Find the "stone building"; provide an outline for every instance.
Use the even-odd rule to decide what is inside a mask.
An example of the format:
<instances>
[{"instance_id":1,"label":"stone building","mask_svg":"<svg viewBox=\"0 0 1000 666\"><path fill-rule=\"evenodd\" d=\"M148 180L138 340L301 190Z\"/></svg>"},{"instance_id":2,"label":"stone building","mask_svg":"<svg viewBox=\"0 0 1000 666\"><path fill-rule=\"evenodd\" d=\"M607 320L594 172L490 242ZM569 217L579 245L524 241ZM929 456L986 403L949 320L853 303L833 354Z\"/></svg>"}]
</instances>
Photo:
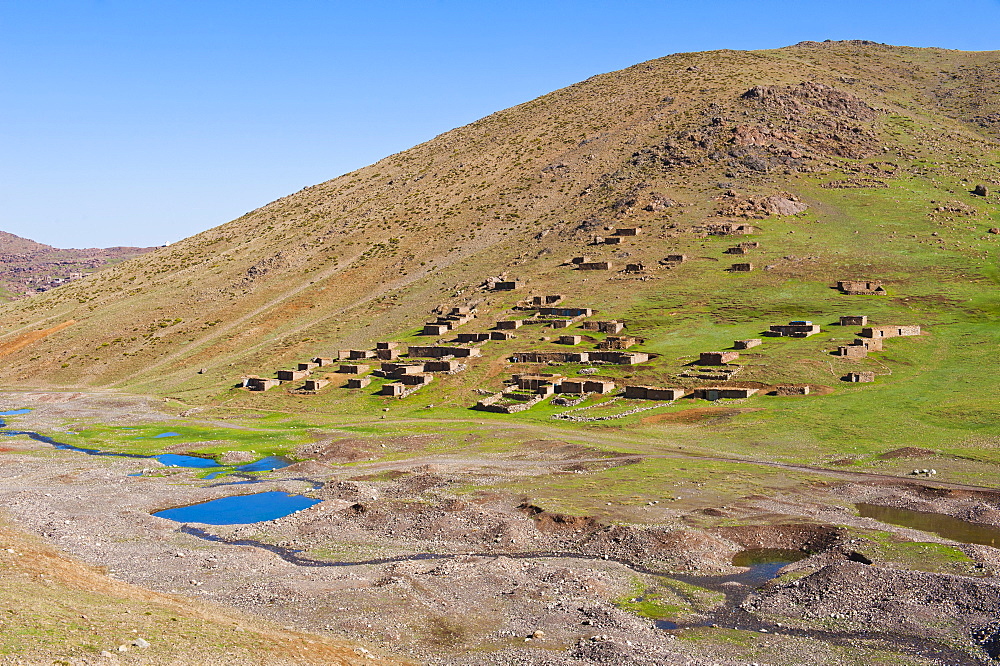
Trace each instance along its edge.
<instances>
[{"instance_id":1,"label":"stone building","mask_svg":"<svg viewBox=\"0 0 1000 666\"><path fill-rule=\"evenodd\" d=\"M919 336L922 328L918 325L885 325L887 326L866 327L862 329L861 336L867 338L886 338L912 336Z\"/></svg>"},{"instance_id":2,"label":"stone building","mask_svg":"<svg viewBox=\"0 0 1000 666\"><path fill-rule=\"evenodd\" d=\"M864 358L868 355L869 350L864 345L842 345L838 347L838 355L845 358L857 359Z\"/></svg>"},{"instance_id":3,"label":"stone building","mask_svg":"<svg viewBox=\"0 0 1000 666\"><path fill-rule=\"evenodd\" d=\"M801 320L790 321L787 325L771 325L769 328L769 333L774 336L783 337L792 337L801 338L808 337L817 333L822 332L820 326L813 324L811 321Z\"/></svg>"},{"instance_id":4,"label":"stone building","mask_svg":"<svg viewBox=\"0 0 1000 666\"><path fill-rule=\"evenodd\" d=\"M734 348L738 350L743 350L758 346L762 344L762 339L746 339L744 340L738 340L734 341Z\"/></svg>"},{"instance_id":5,"label":"stone building","mask_svg":"<svg viewBox=\"0 0 1000 666\"><path fill-rule=\"evenodd\" d=\"M486 332L482 332L478 333L457 333L457 341L460 343L473 343L486 341L490 339L490 334Z\"/></svg>"},{"instance_id":6,"label":"stone building","mask_svg":"<svg viewBox=\"0 0 1000 666\"><path fill-rule=\"evenodd\" d=\"M319 367L319 363L312 361L308 362L301 362L297 364L297 369L301 371L310 371L315 368Z\"/></svg>"},{"instance_id":7,"label":"stone building","mask_svg":"<svg viewBox=\"0 0 1000 666\"><path fill-rule=\"evenodd\" d=\"M712 401L720 399L735 399L748 398L759 391L755 388L746 388L736 387L732 388L722 387L706 387L695 389L693 393L695 399L703 399Z\"/></svg>"},{"instance_id":8,"label":"stone building","mask_svg":"<svg viewBox=\"0 0 1000 666\"><path fill-rule=\"evenodd\" d=\"M611 321L586 321L581 324L581 329L586 330L597 331L610 334L617 334L623 331L626 326L621 322L613 320Z\"/></svg>"},{"instance_id":9,"label":"stone building","mask_svg":"<svg viewBox=\"0 0 1000 666\"><path fill-rule=\"evenodd\" d=\"M640 234L642 230L641 226L636 228L618 228L615 232L615 236L623 237L628 236L636 236Z\"/></svg>"},{"instance_id":10,"label":"stone building","mask_svg":"<svg viewBox=\"0 0 1000 666\"><path fill-rule=\"evenodd\" d=\"M417 357L440 358L446 356L452 356L461 358L480 357L483 351L478 347L427 346L409 346L407 354L411 357Z\"/></svg>"},{"instance_id":11,"label":"stone building","mask_svg":"<svg viewBox=\"0 0 1000 666\"><path fill-rule=\"evenodd\" d=\"M517 337L512 333L508 331L499 330L495 331L490 331L490 340L498 340L502 341L515 339L513 338Z\"/></svg>"},{"instance_id":12,"label":"stone building","mask_svg":"<svg viewBox=\"0 0 1000 666\"><path fill-rule=\"evenodd\" d=\"M319 367L323 367L332 365L334 360L333 358L325 357L315 357L311 360Z\"/></svg>"},{"instance_id":13,"label":"stone building","mask_svg":"<svg viewBox=\"0 0 1000 666\"><path fill-rule=\"evenodd\" d=\"M560 393L575 394L591 393L604 394L610 393L614 390L616 386L614 382L609 380L576 379L562 381L558 388Z\"/></svg>"},{"instance_id":14,"label":"stone building","mask_svg":"<svg viewBox=\"0 0 1000 666\"><path fill-rule=\"evenodd\" d=\"M773 393L777 396L799 396L808 395L810 392L810 385L784 385L780 386L776 386Z\"/></svg>"},{"instance_id":15,"label":"stone building","mask_svg":"<svg viewBox=\"0 0 1000 666\"><path fill-rule=\"evenodd\" d=\"M496 323L495 328L498 330L514 330L520 328L523 324L525 320L501 320Z\"/></svg>"},{"instance_id":16,"label":"stone building","mask_svg":"<svg viewBox=\"0 0 1000 666\"><path fill-rule=\"evenodd\" d=\"M559 294L553 295L533 296L531 302L532 306L538 307L545 306L552 306L560 303L563 299L563 295Z\"/></svg>"},{"instance_id":17,"label":"stone building","mask_svg":"<svg viewBox=\"0 0 1000 666\"><path fill-rule=\"evenodd\" d=\"M580 344L582 340L582 336L576 335L563 335L559 337L558 343L568 345L576 345Z\"/></svg>"},{"instance_id":18,"label":"stone building","mask_svg":"<svg viewBox=\"0 0 1000 666\"><path fill-rule=\"evenodd\" d=\"M736 263L732 264L729 270L732 272L749 272L753 270L753 263L745 262L747 263Z\"/></svg>"},{"instance_id":19,"label":"stone building","mask_svg":"<svg viewBox=\"0 0 1000 666\"><path fill-rule=\"evenodd\" d=\"M578 267L581 270L610 270L613 266L611 262L604 261L602 262L588 262L579 264Z\"/></svg>"},{"instance_id":20,"label":"stone building","mask_svg":"<svg viewBox=\"0 0 1000 666\"><path fill-rule=\"evenodd\" d=\"M670 401L682 398L686 393L685 389L677 388L666 388L646 386L630 385L632 386L625 386L624 395L627 398L657 400L665 400Z\"/></svg>"},{"instance_id":21,"label":"stone building","mask_svg":"<svg viewBox=\"0 0 1000 666\"><path fill-rule=\"evenodd\" d=\"M687 259L686 254L672 254L667 256L661 261L669 263L684 263Z\"/></svg>"},{"instance_id":22,"label":"stone building","mask_svg":"<svg viewBox=\"0 0 1000 666\"><path fill-rule=\"evenodd\" d=\"M352 377L347 380L347 388L365 388L371 383L372 379L370 376L365 376L361 377Z\"/></svg>"},{"instance_id":23,"label":"stone building","mask_svg":"<svg viewBox=\"0 0 1000 666\"><path fill-rule=\"evenodd\" d=\"M839 319L839 326L866 326L868 322L868 318L867 315L851 315L849 316L841 316Z\"/></svg>"},{"instance_id":24,"label":"stone building","mask_svg":"<svg viewBox=\"0 0 1000 666\"><path fill-rule=\"evenodd\" d=\"M608 336L604 341L598 344L598 349L607 350L617 350L626 349L640 342L635 337L629 336Z\"/></svg>"},{"instance_id":25,"label":"stone building","mask_svg":"<svg viewBox=\"0 0 1000 666\"><path fill-rule=\"evenodd\" d=\"M851 382L869 383L875 381L875 375L874 371L861 371L857 372L853 372L849 373L844 377L844 381Z\"/></svg>"},{"instance_id":26,"label":"stone building","mask_svg":"<svg viewBox=\"0 0 1000 666\"><path fill-rule=\"evenodd\" d=\"M651 358L649 354L641 352L613 351L598 351L589 353L589 361L610 363L621 365L634 365L648 361Z\"/></svg>"},{"instance_id":27,"label":"stone building","mask_svg":"<svg viewBox=\"0 0 1000 666\"><path fill-rule=\"evenodd\" d=\"M303 389L307 391L317 391L329 384L329 380L325 379L310 379L305 381Z\"/></svg>"},{"instance_id":28,"label":"stone building","mask_svg":"<svg viewBox=\"0 0 1000 666\"><path fill-rule=\"evenodd\" d=\"M522 285L522 282L518 280L513 280L509 281L501 281L494 283L493 290L498 291L510 291L520 289Z\"/></svg>"},{"instance_id":29,"label":"stone building","mask_svg":"<svg viewBox=\"0 0 1000 666\"><path fill-rule=\"evenodd\" d=\"M243 382L246 388L252 391L265 391L279 385L280 383L279 379L254 377L249 377Z\"/></svg>"},{"instance_id":30,"label":"stone building","mask_svg":"<svg viewBox=\"0 0 1000 666\"><path fill-rule=\"evenodd\" d=\"M309 373L308 371L294 370L279 370L277 373L277 378L282 381L294 381L306 378Z\"/></svg>"},{"instance_id":31,"label":"stone building","mask_svg":"<svg viewBox=\"0 0 1000 666\"><path fill-rule=\"evenodd\" d=\"M542 307L538 309L538 314L541 316L568 317L568 318L587 317L591 317L594 311L590 308L549 307Z\"/></svg>"},{"instance_id":32,"label":"stone building","mask_svg":"<svg viewBox=\"0 0 1000 666\"><path fill-rule=\"evenodd\" d=\"M700 353L699 360L699 365L724 365L736 360L739 358L739 353L735 351L715 351L711 352L704 352Z\"/></svg>"},{"instance_id":33,"label":"stone building","mask_svg":"<svg viewBox=\"0 0 1000 666\"><path fill-rule=\"evenodd\" d=\"M842 293L850 295L885 295L886 293L882 281L841 280L837 282L837 287Z\"/></svg>"},{"instance_id":34,"label":"stone building","mask_svg":"<svg viewBox=\"0 0 1000 666\"><path fill-rule=\"evenodd\" d=\"M370 366L366 364L342 364L339 368L338 372L344 374L355 374L359 375L369 372Z\"/></svg>"}]
</instances>

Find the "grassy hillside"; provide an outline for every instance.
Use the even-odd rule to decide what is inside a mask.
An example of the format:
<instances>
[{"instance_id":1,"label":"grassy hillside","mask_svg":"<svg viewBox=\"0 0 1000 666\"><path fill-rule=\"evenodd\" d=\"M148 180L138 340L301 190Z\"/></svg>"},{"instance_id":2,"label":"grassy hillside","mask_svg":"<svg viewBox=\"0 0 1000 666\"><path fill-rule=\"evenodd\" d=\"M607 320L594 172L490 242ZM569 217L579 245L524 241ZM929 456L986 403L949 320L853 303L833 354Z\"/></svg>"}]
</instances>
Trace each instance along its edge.
<instances>
[{"instance_id":1,"label":"grassy hillside","mask_svg":"<svg viewBox=\"0 0 1000 666\"><path fill-rule=\"evenodd\" d=\"M590 79L472 123L358 171L300 191L221 226L44 294L1 307L0 350L0 381L9 386L110 388L178 397L189 403L362 415L389 406L396 415L467 415L479 389L499 390L513 368L503 360L514 351L562 348L547 339L564 332L524 326L513 341L483 343L484 355L461 374L443 377L402 402L372 395L380 382L363 391L341 390L339 381L316 396L290 396L282 388L255 395L233 387L246 373L271 377L274 370L343 348L369 348L377 340L430 341L416 334L435 306L476 304L480 315L458 331L484 331L528 294L562 293L565 305L594 307L601 319L620 318L657 358L638 367L602 366L601 377L660 385L701 385L678 376L700 351L720 349L791 319L814 319L825 331L806 340L772 339L744 354L740 381L757 386L808 382L818 394L803 399L751 397L767 413L731 423L740 437L791 452L816 441L849 440L861 456L874 442L905 438L945 446L998 441L995 362L998 339L997 246L1000 127L1000 55L841 42L801 44L773 51L678 54ZM847 362L828 353L858 332L828 325L843 314L867 314L874 324L921 324L926 335L892 340L867 359ZM830 287L845 278L885 280L888 296L845 296ZM615 263L613 271L575 271L563 263L580 254ZM757 226L750 237L707 235L707 226L730 221ZM490 292L481 286L487 277L503 275L527 282L519 292ZM589 245L615 228L640 226L644 232L617 245ZM876 383L848 385L839 379L849 369L875 370ZM27 346L12 345L23 336L70 321L76 322ZM542 406L525 413L511 418L550 422L554 408ZM760 242L746 258L723 253L742 239ZM658 260L682 252L690 260L670 269ZM754 262L750 274L723 270L738 260ZM647 270L634 276L618 270L641 261ZM604 336L583 332L587 349ZM987 196L971 194L978 183L988 186Z\"/></svg>"}]
</instances>

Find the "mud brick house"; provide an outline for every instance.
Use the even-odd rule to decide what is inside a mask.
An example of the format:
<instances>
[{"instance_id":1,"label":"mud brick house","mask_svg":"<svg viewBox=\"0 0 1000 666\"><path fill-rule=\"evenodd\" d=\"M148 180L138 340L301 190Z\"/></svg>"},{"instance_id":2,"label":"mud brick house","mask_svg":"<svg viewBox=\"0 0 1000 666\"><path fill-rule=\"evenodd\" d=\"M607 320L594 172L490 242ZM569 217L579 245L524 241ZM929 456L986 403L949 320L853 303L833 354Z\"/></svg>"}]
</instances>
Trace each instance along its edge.
<instances>
[{"instance_id":1,"label":"mud brick house","mask_svg":"<svg viewBox=\"0 0 1000 666\"><path fill-rule=\"evenodd\" d=\"M416 363L381 363L381 371L384 376L397 379L407 375L413 375L425 372L425 363L418 362Z\"/></svg>"},{"instance_id":2,"label":"mud brick house","mask_svg":"<svg viewBox=\"0 0 1000 666\"><path fill-rule=\"evenodd\" d=\"M643 228L639 227L635 228L617 228L614 234L616 236L623 237L636 236L640 234L642 229Z\"/></svg>"},{"instance_id":3,"label":"mud brick house","mask_svg":"<svg viewBox=\"0 0 1000 666\"><path fill-rule=\"evenodd\" d=\"M499 331L490 331L490 340L499 340L501 341L514 339L516 336L508 331Z\"/></svg>"},{"instance_id":4,"label":"mud brick house","mask_svg":"<svg viewBox=\"0 0 1000 666\"><path fill-rule=\"evenodd\" d=\"M406 390L406 387L401 383L394 383L396 382L384 384L379 393L381 395L396 397L402 397Z\"/></svg>"},{"instance_id":5,"label":"mud brick house","mask_svg":"<svg viewBox=\"0 0 1000 666\"><path fill-rule=\"evenodd\" d=\"M866 327L861 330L861 336L867 338L889 338L896 337L917 336L921 334L921 329L919 325L886 325L888 326Z\"/></svg>"},{"instance_id":6,"label":"mud brick house","mask_svg":"<svg viewBox=\"0 0 1000 666\"><path fill-rule=\"evenodd\" d=\"M450 359L446 360L435 360L427 361L423 366L425 372L443 372L448 373L453 372L457 372L464 367L460 362L454 359Z\"/></svg>"},{"instance_id":7,"label":"mud brick house","mask_svg":"<svg viewBox=\"0 0 1000 666\"><path fill-rule=\"evenodd\" d=\"M399 383L405 386L422 386L430 383L433 379L433 375L429 374L406 374L399 377Z\"/></svg>"},{"instance_id":8,"label":"mud brick house","mask_svg":"<svg viewBox=\"0 0 1000 666\"><path fill-rule=\"evenodd\" d=\"M252 391L265 391L278 385L281 383L278 379L254 377L250 377L245 380L244 384L246 388Z\"/></svg>"},{"instance_id":9,"label":"mud brick house","mask_svg":"<svg viewBox=\"0 0 1000 666\"><path fill-rule=\"evenodd\" d=\"M333 358L325 357L315 357L311 360L319 367L323 367L332 365L334 360Z\"/></svg>"},{"instance_id":10,"label":"mud brick house","mask_svg":"<svg viewBox=\"0 0 1000 666\"><path fill-rule=\"evenodd\" d=\"M531 304L535 307L556 305L563 300L563 296L559 294L554 295L534 296L532 298Z\"/></svg>"},{"instance_id":11,"label":"mud brick house","mask_svg":"<svg viewBox=\"0 0 1000 666\"><path fill-rule=\"evenodd\" d=\"M589 360L609 363L621 365L634 365L648 361L650 357L648 353L637 352L615 351L600 351L589 353Z\"/></svg>"},{"instance_id":12,"label":"mud brick house","mask_svg":"<svg viewBox=\"0 0 1000 666\"><path fill-rule=\"evenodd\" d=\"M457 333L457 341L461 343L473 343L486 341L490 339L490 333Z\"/></svg>"},{"instance_id":13,"label":"mud brick house","mask_svg":"<svg viewBox=\"0 0 1000 666\"><path fill-rule=\"evenodd\" d=\"M295 381L307 377L309 373L308 371L292 370L279 370L277 373L277 378L282 381Z\"/></svg>"},{"instance_id":14,"label":"mud brick house","mask_svg":"<svg viewBox=\"0 0 1000 666\"><path fill-rule=\"evenodd\" d=\"M870 352L873 351L882 351L884 347L883 338L879 337L867 339L855 338L851 344L853 346L862 346Z\"/></svg>"},{"instance_id":15,"label":"mud brick house","mask_svg":"<svg viewBox=\"0 0 1000 666\"><path fill-rule=\"evenodd\" d=\"M423 335L439 336L447 334L452 328L450 324L427 323L424 326L421 333Z\"/></svg>"},{"instance_id":16,"label":"mud brick house","mask_svg":"<svg viewBox=\"0 0 1000 666\"><path fill-rule=\"evenodd\" d=\"M607 350L617 350L626 349L640 342L636 338L629 336L608 336L605 340L598 345L598 349Z\"/></svg>"},{"instance_id":17,"label":"mud brick house","mask_svg":"<svg viewBox=\"0 0 1000 666\"><path fill-rule=\"evenodd\" d=\"M372 380L370 376L361 377L349 378L347 382L347 388L365 388L370 384Z\"/></svg>"},{"instance_id":18,"label":"mud brick house","mask_svg":"<svg viewBox=\"0 0 1000 666\"><path fill-rule=\"evenodd\" d=\"M580 344L582 340L582 336L576 335L563 335L559 337L558 342L559 344L572 345L576 345Z\"/></svg>"},{"instance_id":19,"label":"mud brick house","mask_svg":"<svg viewBox=\"0 0 1000 666\"><path fill-rule=\"evenodd\" d=\"M762 339L746 339L744 340L738 340L734 341L734 348L738 350L743 350L758 346L762 344Z\"/></svg>"},{"instance_id":20,"label":"mud brick house","mask_svg":"<svg viewBox=\"0 0 1000 666\"><path fill-rule=\"evenodd\" d=\"M666 388L646 386L625 386L624 395L627 398L657 400L665 400L670 401L682 398L686 393L684 389L674 388Z\"/></svg>"},{"instance_id":21,"label":"mud brick house","mask_svg":"<svg viewBox=\"0 0 1000 666\"><path fill-rule=\"evenodd\" d=\"M391 361L397 359L399 355L399 350L394 347L390 348L377 348L375 351L376 358L383 361Z\"/></svg>"},{"instance_id":22,"label":"mud brick house","mask_svg":"<svg viewBox=\"0 0 1000 666\"><path fill-rule=\"evenodd\" d=\"M587 321L582 323L580 327L584 330L588 330L597 331L610 334L617 334L623 331L626 326L621 322L613 320L611 321Z\"/></svg>"},{"instance_id":23,"label":"mud brick house","mask_svg":"<svg viewBox=\"0 0 1000 666\"><path fill-rule=\"evenodd\" d=\"M707 232L711 235L717 236L738 235L746 235L755 233L757 231L755 227L749 224L731 223L724 223L710 224L706 226Z\"/></svg>"},{"instance_id":24,"label":"mud brick house","mask_svg":"<svg viewBox=\"0 0 1000 666\"><path fill-rule=\"evenodd\" d=\"M525 320L501 320L496 323L495 328L498 330L514 330L520 328L523 324Z\"/></svg>"},{"instance_id":25,"label":"mud brick house","mask_svg":"<svg viewBox=\"0 0 1000 666\"><path fill-rule=\"evenodd\" d=\"M838 346L838 355L842 357L855 359L864 358L868 355L869 351L864 345L849 345L843 346Z\"/></svg>"},{"instance_id":26,"label":"mud brick house","mask_svg":"<svg viewBox=\"0 0 1000 666\"><path fill-rule=\"evenodd\" d=\"M770 334L777 337L791 337L802 338L811 336L821 331L820 326L813 324L811 321L801 320L790 321L787 325L770 325L769 330Z\"/></svg>"},{"instance_id":27,"label":"mud brick house","mask_svg":"<svg viewBox=\"0 0 1000 666\"><path fill-rule=\"evenodd\" d=\"M297 369L301 371L309 371L319 366L321 364L314 362L301 362L297 364Z\"/></svg>"},{"instance_id":28,"label":"mud brick house","mask_svg":"<svg viewBox=\"0 0 1000 666\"><path fill-rule=\"evenodd\" d=\"M748 262L746 263L736 263L732 264L729 270L732 272L751 272L753 269L753 264Z\"/></svg>"},{"instance_id":29,"label":"mud brick house","mask_svg":"<svg viewBox=\"0 0 1000 666\"><path fill-rule=\"evenodd\" d=\"M617 387L613 381L603 380L583 380L575 379L573 380L565 380L559 386L559 393L578 394L589 393L606 394L611 393Z\"/></svg>"},{"instance_id":30,"label":"mud brick house","mask_svg":"<svg viewBox=\"0 0 1000 666\"><path fill-rule=\"evenodd\" d=\"M461 358L480 357L482 353L481 349L477 347L426 346L410 346L408 349L408 356L413 357L441 358L447 356L452 356Z\"/></svg>"},{"instance_id":31,"label":"mud brick house","mask_svg":"<svg viewBox=\"0 0 1000 666\"><path fill-rule=\"evenodd\" d=\"M543 307L538 310L538 315L545 316L566 317L571 318L592 316L593 312L592 308L578 308L556 307Z\"/></svg>"},{"instance_id":32,"label":"mud brick house","mask_svg":"<svg viewBox=\"0 0 1000 666\"><path fill-rule=\"evenodd\" d=\"M886 293L882 281L843 280L837 282L837 287L843 294L852 295L885 295Z\"/></svg>"},{"instance_id":33,"label":"mud brick house","mask_svg":"<svg viewBox=\"0 0 1000 666\"><path fill-rule=\"evenodd\" d=\"M609 270L613 267L611 262L586 262L578 265L579 270Z\"/></svg>"},{"instance_id":34,"label":"mud brick house","mask_svg":"<svg viewBox=\"0 0 1000 666\"><path fill-rule=\"evenodd\" d=\"M687 258L685 254L672 254L667 256L661 261L669 263L681 263L686 262Z\"/></svg>"},{"instance_id":35,"label":"mud brick house","mask_svg":"<svg viewBox=\"0 0 1000 666\"><path fill-rule=\"evenodd\" d=\"M520 363L561 363L586 362L592 359L594 353L582 352L552 352L526 351L524 352L517 352L510 357L511 362Z\"/></svg>"},{"instance_id":36,"label":"mud brick house","mask_svg":"<svg viewBox=\"0 0 1000 666\"><path fill-rule=\"evenodd\" d=\"M553 374L514 374L511 378L519 389L535 391L547 386L555 387L561 384L565 380L564 376Z\"/></svg>"},{"instance_id":37,"label":"mud brick house","mask_svg":"<svg viewBox=\"0 0 1000 666\"><path fill-rule=\"evenodd\" d=\"M305 381L303 388L307 391L317 391L329 384L329 380L325 379L311 379Z\"/></svg>"},{"instance_id":38,"label":"mud brick house","mask_svg":"<svg viewBox=\"0 0 1000 666\"><path fill-rule=\"evenodd\" d=\"M869 383L875 381L875 375L874 371L862 371L858 372L853 372L849 373L844 377L844 381L851 382Z\"/></svg>"},{"instance_id":39,"label":"mud brick house","mask_svg":"<svg viewBox=\"0 0 1000 666\"><path fill-rule=\"evenodd\" d=\"M724 365L739 358L739 353L735 351L714 351L712 352L704 352L700 353L699 360L699 365Z\"/></svg>"},{"instance_id":40,"label":"mud brick house","mask_svg":"<svg viewBox=\"0 0 1000 666\"><path fill-rule=\"evenodd\" d=\"M781 386L776 386L774 390L774 395L779 396L801 396L810 394L810 389L809 385L783 385Z\"/></svg>"},{"instance_id":41,"label":"mud brick house","mask_svg":"<svg viewBox=\"0 0 1000 666\"><path fill-rule=\"evenodd\" d=\"M868 318L867 315L852 315L850 316L841 316L839 319L839 326L866 326L868 322Z\"/></svg>"},{"instance_id":42,"label":"mud brick house","mask_svg":"<svg viewBox=\"0 0 1000 666\"><path fill-rule=\"evenodd\" d=\"M759 391L755 388L734 388L712 387L696 388L693 394L695 398L708 400L712 401L720 399L735 399L748 398Z\"/></svg>"},{"instance_id":43,"label":"mud brick house","mask_svg":"<svg viewBox=\"0 0 1000 666\"><path fill-rule=\"evenodd\" d=\"M368 372L371 366L364 364L342 364L339 368L338 372L344 374L363 374Z\"/></svg>"}]
</instances>

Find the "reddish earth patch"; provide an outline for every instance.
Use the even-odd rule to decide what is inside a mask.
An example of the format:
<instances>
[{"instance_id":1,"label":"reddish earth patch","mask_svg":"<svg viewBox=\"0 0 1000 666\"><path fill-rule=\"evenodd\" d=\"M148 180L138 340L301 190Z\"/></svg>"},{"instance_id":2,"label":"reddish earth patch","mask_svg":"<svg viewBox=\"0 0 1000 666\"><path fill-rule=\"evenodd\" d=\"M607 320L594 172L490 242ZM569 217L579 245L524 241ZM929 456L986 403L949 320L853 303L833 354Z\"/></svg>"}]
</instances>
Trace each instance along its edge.
<instances>
[{"instance_id":1,"label":"reddish earth patch","mask_svg":"<svg viewBox=\"0 0 1000 666\"><path fill-rule=\"evenodd\" d=\"M888 460L902 458L919 458L936 455L934 451L926 449L914 447L903 447L901 448L889 451L878 456L879 460Z\"/></svg>"},{"instance_id":2,"label":"reddish earth patch","mask_svg":"<svg viewBox=\"0 0 1000 666\"><path fill-rule=\"evenodd\" d=\"M759 411L763 408L747 408L743 409L715 407L706 407L704 408L695 408L682 411L649 416L642 419L642 423L656 423L663 422L689 424L718 419L728 419L743 413Z\"/></svg>"}]
</instances>

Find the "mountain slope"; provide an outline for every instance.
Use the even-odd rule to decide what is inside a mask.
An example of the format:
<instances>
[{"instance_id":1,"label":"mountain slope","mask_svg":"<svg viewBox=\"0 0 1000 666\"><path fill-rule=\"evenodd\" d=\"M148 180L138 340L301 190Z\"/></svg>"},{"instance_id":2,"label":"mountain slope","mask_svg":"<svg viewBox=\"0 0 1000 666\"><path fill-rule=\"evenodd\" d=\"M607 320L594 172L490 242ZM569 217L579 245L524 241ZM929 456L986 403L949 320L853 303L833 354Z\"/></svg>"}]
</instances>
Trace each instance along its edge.
<instances>
[{"instance_id":1,"label":"mountain slope","mask_svg":"<svg viewBox=\"0 0 1000 666\"><path fill-rule=\"evenodd\" d=\"M18 298L48 290L121 261L140 255L154 248L125 247L78 249L60 249L6 232L0 231L0 295L3 299Z\"/></svg>"},{"instance_id":2,"label":"mountain slope","mask_svg":"<svg viewBox=\"0 0 1000 666\"><path fill-rule=\"evenodd\" d=\"M408 339L438 304L478 303L482 329L525 294L490 293L479 288L485 278L504 274L526 280L531 293L564 293L569 304L594 306L663 341L651 351L671 354L677 337L691 335L704 321L761 325L761 319L805 316L830 294L829 284L846 277L886 279L907 303L885 302L872 307L939 319L940 305L963 302L971 320L984 321L996 311L994 242L995 194L980 198L967 193L975 183L996 184L1000 55L847 43L806 43L774 51L679 54L598 76L465 126L370 166L290 195L228 223L49 292L3 306L1 343L72 319L76 324L1 359L0 379L9 385L115 387L203 399L219 394L249 372L264 374L297 360L383 339ZM705 224L758 218L767 270L740 276L724 273L720 242L705 237ZM619 273L582 275L560 264L578 254L651 266L672 251L708 257L676 270L660 270L648 280L627 280ZM589 246L592 238L615 226L644 227L640 240L621 246ZM800 208L810 207L796 218L773 214ZM691 345L721 344L709 336Z\"/></svg>"}]
</instances>

